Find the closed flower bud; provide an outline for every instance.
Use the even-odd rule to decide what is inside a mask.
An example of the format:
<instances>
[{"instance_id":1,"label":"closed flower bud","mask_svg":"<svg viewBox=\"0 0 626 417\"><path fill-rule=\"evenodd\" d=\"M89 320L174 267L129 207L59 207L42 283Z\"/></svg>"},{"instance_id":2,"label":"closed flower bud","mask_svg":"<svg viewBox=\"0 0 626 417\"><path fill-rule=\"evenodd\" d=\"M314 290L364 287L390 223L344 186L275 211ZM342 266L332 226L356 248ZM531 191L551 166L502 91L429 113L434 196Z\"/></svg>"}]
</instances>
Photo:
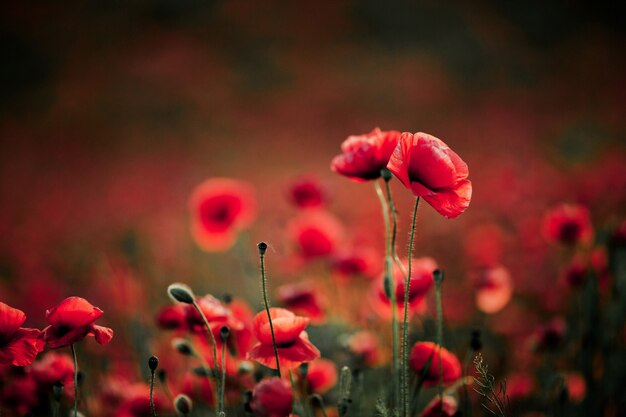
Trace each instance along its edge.
<instances>
[{"instance_id":1,"label":"closed flower bud","mask_svg":"<svg viewBox=\"0 0 626 417\"><path fill-rule=\"evenodd\" d=\"M186 356L192 356L194 353L193 349L189 343L189 342L184 339L178 338L176 338L172 340L172 346L180 353Z\"/></svg>"},{"instance_id":2,"label":"closed flower bud","mask_svg":"<svg viewBox=\"0 0 626 417\"><path fill-rule=\"evenodd\" d=\"M228 326L222 326L220 329L220 335L221 339L225 342L228 338L230 333L230 330Z\"/></svg>"},{"instance_id":3,"label":"closed flower bud","mask_svg":"<svg viewBox=\"0 0 626 417\"><path fill-rule=\"evenodd\" d=\"M260 256L261 255L264 255L266 252L268 246L267 243L263 242L261 242L257 245Z\"/></svg>"},{"instance_id":4,"label":"closed flower bud","mask_svg":"<svg viewBox=\"0 0 626 417\"><path fill-rule=\"evenodd\" d=\"M190 414L192 410L192 406L193 404L191 399L187 395L181 394L174 398L174 407L177 412L181 415L186 416Z\"/></svg>"},{"instance_id":5,"label":"closed flower bud","mask_svg":"<svg viewBox=\"0 0 626 417\"><path fill-rule=\"evenodd\" d=\"M157 357L155 356L151 356L148 361L148 365L150 370L154 372L157 369L159 361Z\"/></svg>"},{"instance_id":6,"label":"closed flower bud","mask_svg":"<svg viewBox=\"0 0 626 417\"><path fill-rule=\"evenodd\" d=\"M194 300L194 296L193 292L190 287L184 284L180 283L171 284L168 288L168 294L173 300L184 303L189 304L193 304Z\"/></svg>"}]
</instances>

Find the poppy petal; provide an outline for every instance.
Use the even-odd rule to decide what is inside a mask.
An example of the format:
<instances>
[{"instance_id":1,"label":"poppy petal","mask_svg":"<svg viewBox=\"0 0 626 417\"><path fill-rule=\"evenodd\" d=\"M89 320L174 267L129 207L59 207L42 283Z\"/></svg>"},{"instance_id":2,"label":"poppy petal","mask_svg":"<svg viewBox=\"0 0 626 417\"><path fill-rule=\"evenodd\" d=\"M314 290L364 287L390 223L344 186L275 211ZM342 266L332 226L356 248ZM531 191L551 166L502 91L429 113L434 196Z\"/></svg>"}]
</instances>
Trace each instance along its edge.
<instances>
[{"instance_id":1,"label":"poppy petal","mask_svg":"<svg viewBox=\"0 0 626 417\"><path fill-rule=\"evenodd\" d=\"M94 335L97 342L102 345L107 344L112 339L114 331L110 328L96 325L93 325L91 331L92 334Z\"/></svg>"},{"instance_id":2,"label":"poppy petal","mask_svg":"<svg viewBox=\"0 0 626 417\"><path fill-rule=\"evenodd\" d=\"M19 328L13 335L13 336L3 348L0 358L0 363L6 364L10 363L17 366L26 366L31 364L35 359L38 353L42 351L44 347L44 343L39 337L41 331L36 329L24 328ZM10 362L6 360L10 358Z\"/></svg>"},{"instance_id":3,"label":"poppy petal","mask_svg":"<svg viewBox=\"0 0 626 417\"><path fill-rule=\"evenodd\" d=\"M68 297L56 306L46 311L46 319L50 325L57 327L64 326L74 328L88 325L92 323L102 315L103 311L93 305L83 298L79 297Z\"/></svg>"},{"instance_id":4,"label":"poppy petal","mask_svg":"<svg viewBox=\"0 0 626 417\"><path fill-rule=\"evenodd\" d=\"M439 191L434 191L427 188L421 184L416 182L411 184L411 188L414 194L423 198L439 213L448 218L454 218L464 212L469 206L472 194L472 188L471 181L467 180L461 180L453 188L446 188Z\"/></svg>"},{"instance_id":5,"label":"poppy petal","mask_svg":"<svg viewBox=\"0 0 626 417\"><path fill-rule=\"evenodd\" d=\"M11 307L4 303L0 302L0 339L9 339L18 329L22 325L26 319L26 315L21 310Z\"/></svg>"}]
</instances>

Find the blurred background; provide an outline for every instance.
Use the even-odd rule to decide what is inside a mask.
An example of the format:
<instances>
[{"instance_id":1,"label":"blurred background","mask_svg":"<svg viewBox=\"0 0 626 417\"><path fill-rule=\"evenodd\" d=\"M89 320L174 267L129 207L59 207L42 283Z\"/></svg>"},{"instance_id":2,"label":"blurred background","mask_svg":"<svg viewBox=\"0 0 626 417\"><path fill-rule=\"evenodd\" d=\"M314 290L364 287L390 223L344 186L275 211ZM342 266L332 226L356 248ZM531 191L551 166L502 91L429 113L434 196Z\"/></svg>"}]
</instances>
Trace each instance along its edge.
<instances>
[{"instance_id":1,"label":"blurred background","mask_svg":"<svg viewBox=\"0 0 626 417\"><path fill-rule=\"evenodd\" d=\"M460 272L477 235L493 226L517 288L532 294L543 293L556 271L545 267L545 247L539 225L545 209L558 202L576 202L589 206L596 226L612 225L624 218L626 203L625 6L617 2L592 6L585 2L503 1L453 2L357 1L287 2L160 0L155 1L3 2L0 8L0 294L31 315L33 324L43 323L42 310L79 291L110 310L116 308L101 287L114 284L114 276L134 274L152 284L159 304L166 302L163 289L172 279L194 281L204 290L221 291L227 278L232 292L238 292L237 259L201 253L190 238L187 202L193 187L208 177L233 177L254 184L261 212L242 249L254 255L254 243L263 238L271 243L275 260L288 252L282 228L291 214L286 195L289 184L301 175L314 175L326 188L332 210L358 237L361 229L383 236L379 208L371 186L353 183L329 171L329 164L347 135L370 132L374 127L414 132L425 131L443 139L468 162L475 191L470 209L456 221L446 221L425 205L421 211L416 253L432 255L446 268ZM400 212L403 240L412 197L394 185ZM382 239L371 239L382 249Z\"/></svg>"}]
</instances>

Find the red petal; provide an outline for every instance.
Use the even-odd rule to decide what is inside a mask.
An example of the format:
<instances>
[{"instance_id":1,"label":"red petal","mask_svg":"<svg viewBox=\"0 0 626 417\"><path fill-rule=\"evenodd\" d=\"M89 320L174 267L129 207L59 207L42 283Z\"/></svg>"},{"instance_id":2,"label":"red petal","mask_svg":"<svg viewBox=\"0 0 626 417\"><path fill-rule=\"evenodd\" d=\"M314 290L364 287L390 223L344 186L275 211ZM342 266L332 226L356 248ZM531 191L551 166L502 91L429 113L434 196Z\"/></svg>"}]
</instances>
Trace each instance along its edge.
<instances>
[{"instance_id":1,"label":"red petal","mask_svg":"<svg viewBox=\"0 0 626 417\"><path fill-rule=\"evenodd\" d=\"M9 339L25 321L26 317L24 313L21 310L13 308L4 303L0 302L0 340L4 339L5 340Z\"/></svg>"},{"instance_id":2,"label":"red petal","mask_svg":"<svg viewBox=\"0 0 626 417\"><path fill-rule=\"evenodd\" d=\"M401 135L398 143L390 158L387 167L407 188L411 188L411 181L409 177L409 164L411 157L412 150L417 144L418 140L417 136L407 132L401 133Z\"/></svg>"},{"instance_id":3,"label":"red petal","mask_svg":"<svg viewBox=\"0 0 626 417\"><path fill-rule=\"evenodd\" d=\"M39 337L41 331L36 329L20 328L15 332L13 336L2 349L2 352L0 356L0 363L6 364L10 363L16 366L26 366L31 364L35 359L38 353L42 351L44 347L44 343ZM10 362L5 361L10 358Z\"/></svg>"},{"instance_id":4,"label":"red petal","mask_svg":"<svg viewBox=\"0 0 626 417\"><path fill-rule=\"evenodd\" d=\"M114 333L112 329L103 326L93 325L92 328L91 333L94 335L97 342L102 345L107 344L112 338Z\"/></svg>"},{"instance_id":5,"label":"red petal","mask_svg":"<svg viewBox=\"0 0 626 417\"><path fill-rule=\"evenodd\" d=\"M77 327L66 333L60 334L57 327L49 326L43 330L43 337L48 346L53 349L68 346L81 340L90 333L91 330L90 326L85 326Z\"/></svg>"},{"instance_id":6,"label":"red petal","mask_svg":"<svg viewBox=\"0 0 626 417\"><path fill-rule=\"evenodd\" d=\"M320 357L320 352L310 341L301 335L294 344L288 347L278 348L278 356L281 369L295 369L303 363L311 361ZM256 361L272 369L276 369L276 363L274 350L272 345L264 345L259 343L250 350L247 357Z\"/></svg>"},{"instance_id":7,"label":"red petal","mask_svg":"<svg viewBox=\"0 0 626 417\"><path fill-rule=\"evenodd\" d=\"M414 194L421 197L433 207L439 213L448 218L454 218L463 213L470 203L472 192L472 186L470 180L461 180L453 187L434 191L427 188L419 183L412 183L411 188Z\"/></svg>"},{"instance_id":8,"label":"red petal","mask_svg":"<svg viewBox=\"0 0 626 417\"><path fill-rule=\"evenodd\" d=\"M84 326L92 323L102 315L103 311L89 303L88 301L80 297L68 297L55 307L46 311L46 320L52 325L56 327L63 326L73 328Z\"/></svg>"}]
</instances>

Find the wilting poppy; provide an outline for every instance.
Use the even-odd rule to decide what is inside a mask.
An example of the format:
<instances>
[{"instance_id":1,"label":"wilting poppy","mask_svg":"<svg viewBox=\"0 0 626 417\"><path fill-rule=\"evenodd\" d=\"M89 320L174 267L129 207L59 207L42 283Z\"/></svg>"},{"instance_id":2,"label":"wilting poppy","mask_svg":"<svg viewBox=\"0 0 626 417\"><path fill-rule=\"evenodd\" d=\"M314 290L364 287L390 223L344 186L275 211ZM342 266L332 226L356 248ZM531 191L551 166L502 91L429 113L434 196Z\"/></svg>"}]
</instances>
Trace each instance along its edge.
<instances>
[{"instance_id":1,"label":"wilting poppy","mask_svg":"<svg viewBox=\"0 0 626 417\"><path fill-rule=\"evenodd\" d=\"M103 311L92 305L86 300L80 297L68 297L56 306L46 311L46 319L50 325L43 330L43 338L50 348L59 348L70 345L79 341L88 335L93 335L98 343L103 345L109 342L113 336L113 330L109 328L96 325L93 323L103 315Z\"/></svg>"},{"instance_id":2,"label":"wilting poppy","mask_svg":"<svg viewBox=\"0 0 626 417\"><path fill-rule=\"evenodd\" d=\"M485 313L492 314L498 312L508 304L513 294L513 284L508 270L501 266L480 270L473 279L476 291L475 296L476 305L479 310Z\"/></svg>"},{"instance_id":3,"label":"wilting poppy","mask_svg":"<svg viewBox=\"0 0 626 417\"><path fill-rule=\"evenodd\" d=\"M214 178L205 181L194 189L189 203L192 219L191 231L196 242L205 251L223 251L228 249L233 245L240 230L249 226L255 218L256 212L256 204L252 188L245 183L232 179Z\"/></svg>"},{"instance_id":4,"label":"wilting poppy","mask_svg":"<svg viewBox=\"0 0 626 417\"><path fill-rule=\"evenodd\" d=\"M323 210L316 210L311 212L302 214L292 219L288 226L288 232L295 244L298 254L306 259L313 259L330 255L335 251L342 237L343 229L341 223L331 214Z\"/></svg>"},{"instance_id":5,"label":"wilting poppy","mask_svg":"<svg viewBox=\"0 0 626 417\"><path fill-rule=\"evenodd\" d=\"M255 416L260 417L288 417L292 411L293 395L291 385L286 381L279 378L270 378L263 380L255 386L252 395L252 399L249 405Z\"/></svg>"},{"instance_id":6,"label":"wilting poppy","mask_svg":"<svg viewBox=\"0 0 626 417\"><path fill-rule=\"evenodd\" d=\"M419 415L419 417L451 417L455 415L458 409L458 402L453 396L449 395L444 395L442 400L439 396L437 396L427 404L423 411Z\"/></svg>"},{"instance_id":7,"label":"wilting poppy","mask_svg":"<svg viewBox=\"0 0 626 417\"><path fill-rule=\"evenodd\" d=\"M434 386L439 383L440 375L440 363L441 367L442 379L444 384L448 384L456 381L461 377L461 366L457 357L446 349L432 342L418 342L413 347L410 353L409 362L411 367L418 376L424 375L424 386ZM441 354L441 360L438 359ZM424 369L429 365L427 370Z\"/></svg>"},{"instance_id":8,"label":"wilting poppy","mask_svg":"<svg viewBox=\"0 0 626 417\"><path fill-rule=\"evenodd\" d=\"M376 127L372 132L362 135L356 135L350 136L342 143L341 148L343 153L335 157L331 163L331 169L351 179L359 182L376 179L381 176L381 170L387 167L387 163L397 144L401 133L397 131L382 131Z\"/></svg>"},{"instance_id":9,"label":"wilting poppy","mask_svg":"<svg viewBox=\"0 0 626 417\"><path fill-rule=\"evenodd\" d=\"M299 208L310 208L323 206L327 199L326 194L320 183L316 180L312 178L301 178L291 184L289 191L289 198L294 205Z\"/></svg>"},{"instance_id":10,"label":"wilting poppy","mask_svg":"<svg viewBox=\"0 0 626 417\"><path fill-rule=\"evenodd\" d=\"M35 359L38 353L43 350L44 344L39 337L41 333L41 330L20 327L26 321L26 315L21 310L13 308L4 303L0 302L0 365L6 365L11 364L17 366L25 366L31 364Z\"/></svg>"},{"instance_id":11,"label":"wilting poppy","mask_svg":"<svg viewBox=\"0 0 626 417\"><path fill-rule=\"evenodd\" d=\"M321 356L320 352L308 339L305 329L309 322L308 318L297 316L289 310L278 308L271 308L270 312L278 355L281 369L293 369L305 362L309 362ZM248 358L255 360L272 369L277 369L271 331L266 311L260 311L253 320L253 331L259 342L252 347L248 353Z\"/></svg>"},{"instance_id":12,"label":"wilting poppy","mask_svg":"<svg viewBox=\"0 0 626 417\"><path fill-rule=\"evenodd\" d=\"M331 360L320 358L313 361L309 364L308 371L306 377L307 385L310 392L323 393L331 389L336 383L338 378L336 365Z\"/></svg>"},{"instance_id":13,"label":"wilting poppy","mask_svg":"<svg viewBox=\"0 0 626 417\"><path fill-rule=\"evenodd\" d=\"M311 282L299 282L301 283L287 284L283 285L277 288L277 300L287 308L295 313L309 318L313 323L321 323L324 319L324 311L321 298L319 294L315 289Z\"/></svg>"},{"instance_id":14,"label":"wilting poppy","mask_svg":"<svg viewBox=\"0 0 626 417\"><path fill-rule=\"evenodd\" d=\"M441 140L433 136L421 132L413 134L405 132L401 136L398 144L390 158L388 168L402 183L406 187L412 190L413 194L422 198L431 205L434 209L447 218L453 218L463 213L470 203L472 192L471 182L467 179L469 172L467 164Z\"/></svg>"},{"instance_id":15,"label":"wilting poppy","mask_svg":"<svg viewBox=\"0 0 626 417\"><path fill-rule=\"evenodd\" d=\"M543 231L546 238L551 241L560 242L566 244L574 244L589 243L593 236L593 230L588 209L583 206L575 204L561 204L547 212L544 218L543 225Z\"/></svg>"}]
</instances>

